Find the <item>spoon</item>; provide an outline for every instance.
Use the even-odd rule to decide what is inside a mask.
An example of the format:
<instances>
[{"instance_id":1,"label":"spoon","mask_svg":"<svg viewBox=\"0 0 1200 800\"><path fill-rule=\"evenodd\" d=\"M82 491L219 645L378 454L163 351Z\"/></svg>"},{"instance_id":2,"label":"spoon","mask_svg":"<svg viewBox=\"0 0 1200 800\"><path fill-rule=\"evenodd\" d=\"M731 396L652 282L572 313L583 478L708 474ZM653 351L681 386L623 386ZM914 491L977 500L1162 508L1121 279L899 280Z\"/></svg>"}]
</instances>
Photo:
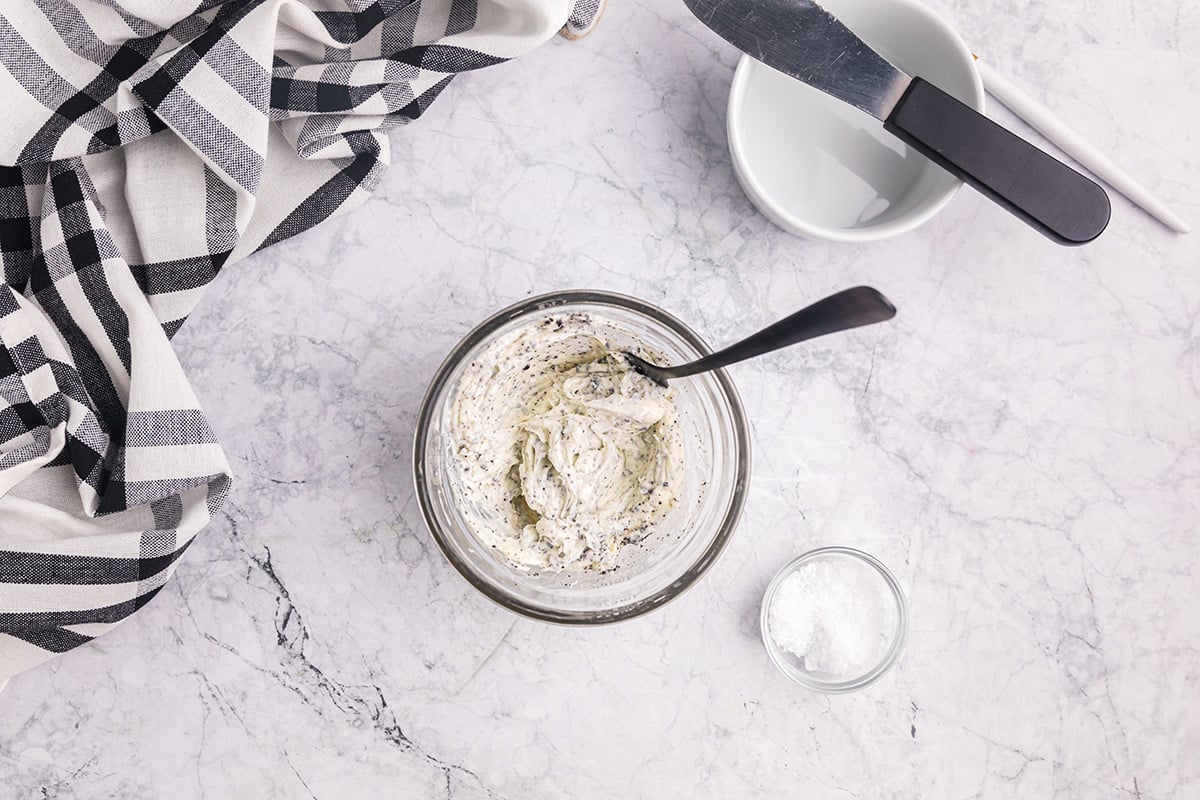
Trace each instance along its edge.
<instances>
[{"instance_id":1,"label":"spoon","mask_svg":"<svg viewBox=\"0 0 1200 800\"><path fill-rule=\"evenodd\" d=\"M671 379L686 377L716 369L820 336L888 320L896 315L896 307L873 287L859 286L835 293L732 345L695 361L672 367L657 366L627 351L623 354L634 369L663 386Z\"/></svg>"}]
</instances>

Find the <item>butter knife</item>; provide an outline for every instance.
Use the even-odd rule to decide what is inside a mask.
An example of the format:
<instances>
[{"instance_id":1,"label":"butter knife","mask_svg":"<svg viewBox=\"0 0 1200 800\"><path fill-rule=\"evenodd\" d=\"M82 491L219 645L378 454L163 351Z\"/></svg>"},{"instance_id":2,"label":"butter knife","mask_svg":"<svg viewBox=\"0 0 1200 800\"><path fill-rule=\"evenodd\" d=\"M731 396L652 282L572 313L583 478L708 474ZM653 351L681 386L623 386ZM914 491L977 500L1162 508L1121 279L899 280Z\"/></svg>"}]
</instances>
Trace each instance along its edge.
<instances>
[{"instance_id":1,"label":"butter knife","mask_svg":"<svg viewBox=\"0 0 1200 800\"><path fill-rule=\"evenodd\" d=\"M695 16L723 39L755 59L856 107L882 121L886 130L1061 245L1080 245L1095 239L1106 228L1111 212L1108 196L1099 185L918 76L907 75L873 50L814 0L683 0Z\"/></svg>"}]
</instances>

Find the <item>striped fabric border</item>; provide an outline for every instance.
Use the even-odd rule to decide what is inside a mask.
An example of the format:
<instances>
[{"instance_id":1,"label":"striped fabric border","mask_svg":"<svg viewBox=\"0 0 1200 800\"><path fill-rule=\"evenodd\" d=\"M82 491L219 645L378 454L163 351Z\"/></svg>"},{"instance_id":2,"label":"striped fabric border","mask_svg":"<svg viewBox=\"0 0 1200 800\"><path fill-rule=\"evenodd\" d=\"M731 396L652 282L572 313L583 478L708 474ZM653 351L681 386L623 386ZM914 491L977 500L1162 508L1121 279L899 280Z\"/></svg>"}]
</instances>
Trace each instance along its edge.
<instances>
[{"instance_id":1,"label":"striped fabric border","mask_svg":"<svg viewBox=\"0 0 1200 800\"><path fill-rule=\"evenodd\" d=\"M18 672L89 641L145 605L169 579L193 538L219 510L232 484L226 458L171 348L171 338L194 308L204 287L231 264L265 246L291 237L365 200L390 159L384 129L417 119L456 74L501 63L540 45L562 27L577 33L599 14L599 0L335 0L195 0L192 13L165 22L136 13L147 5L87 0L25 0L0 7L0 94L7 118L0 130L0 474L0 686ZM287 4L287 48L279 47L279 15Z\"/></svg>"}]
</instances>

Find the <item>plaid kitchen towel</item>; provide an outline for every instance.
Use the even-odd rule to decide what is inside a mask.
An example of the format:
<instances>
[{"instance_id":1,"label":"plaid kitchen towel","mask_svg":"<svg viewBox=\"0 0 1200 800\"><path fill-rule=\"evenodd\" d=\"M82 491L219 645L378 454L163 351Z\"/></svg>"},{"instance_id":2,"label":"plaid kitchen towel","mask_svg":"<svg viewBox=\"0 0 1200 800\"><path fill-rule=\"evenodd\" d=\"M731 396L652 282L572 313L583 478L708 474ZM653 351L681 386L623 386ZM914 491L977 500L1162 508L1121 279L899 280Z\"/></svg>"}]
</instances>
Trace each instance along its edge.
<instances>
[{"instance_id":1,"label":"plaid kitchen towel","mask_svg":"<svg viewBox=\"0 0 1200 800\"><path fill-rule=\"evenodd\" d=\"M230 487L229 466L169 343L218 271L251 252L296 234L365 200L390 157L383 129L418 117L457 73L503 62L540 45L558 30L577 37L596 20L596 0L7 0L0 10L0 201L0 248L5 282L0 287L0 687L12 675L105 632L155 597L193 537L217 511Z\"/></svg>"}]
</instances>

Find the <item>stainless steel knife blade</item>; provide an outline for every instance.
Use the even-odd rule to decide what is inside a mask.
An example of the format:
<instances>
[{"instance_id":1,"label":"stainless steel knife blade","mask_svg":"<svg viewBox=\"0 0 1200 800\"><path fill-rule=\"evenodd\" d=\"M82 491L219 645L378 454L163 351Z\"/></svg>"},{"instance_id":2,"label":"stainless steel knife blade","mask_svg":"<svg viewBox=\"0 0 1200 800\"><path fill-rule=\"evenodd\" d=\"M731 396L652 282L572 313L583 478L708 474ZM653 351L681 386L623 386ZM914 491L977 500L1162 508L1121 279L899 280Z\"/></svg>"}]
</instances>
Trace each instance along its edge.
<instances>
[{"instance_id":1,"label":"stainless steel knife blade","mask_svg":"<svg viewBox=\"0 0 1200 800\"><path fill-rule=\"evenodd\" d=\"M684 0L685 4L700 21L738 49L772 67L883 120L887 118L912 79L873 50L831 14L813 0Z\"/></svg>"}]
</instances>

